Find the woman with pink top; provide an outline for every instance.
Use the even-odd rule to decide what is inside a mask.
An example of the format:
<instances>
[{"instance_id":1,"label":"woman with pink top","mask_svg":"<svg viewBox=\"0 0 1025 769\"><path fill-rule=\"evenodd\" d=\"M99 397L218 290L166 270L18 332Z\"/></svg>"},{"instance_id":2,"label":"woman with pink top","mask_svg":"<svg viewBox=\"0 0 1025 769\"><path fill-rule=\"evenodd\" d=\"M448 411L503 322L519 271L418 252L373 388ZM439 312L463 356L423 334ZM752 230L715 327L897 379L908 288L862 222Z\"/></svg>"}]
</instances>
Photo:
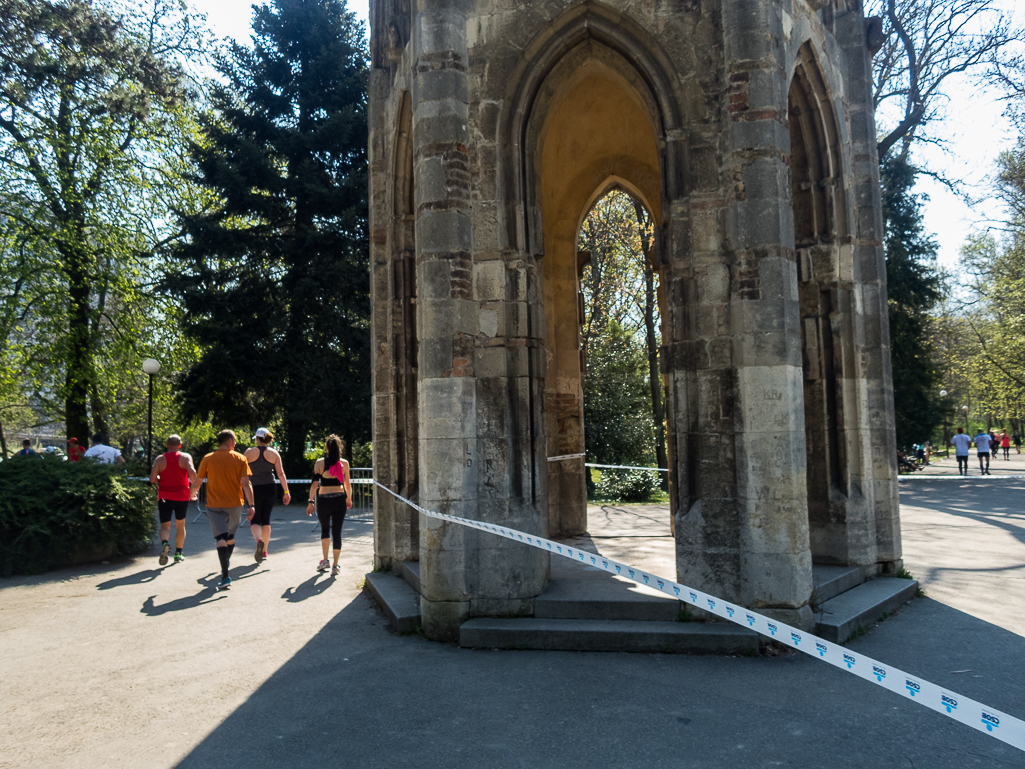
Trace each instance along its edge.
<instances>
[{"instance_id":1,"label":"woman with pink top","mask_svg":"<svg viewBox=\"0 0 1025 769\"><path fill-rule=\"evenodd\" d=\"M317 460L314 469L307 511L309 517L316 510L321 526L322 536L321 541L323 557L317 567L317 571L326 571L330 565L332 576L338 576L340 569L338 564L341 550L341 532L346 511L353 506L349 463L341 457L341 442L337 435L331 435L327 438L325 456ZM333 565L329 564L328 557L329 543L333 545Z\"/></svg>"},{"instance_id":2,"label":"woman with pink top","mask_svg":"<svg viewBox=\"0 0 1025 769\"><path fill-rule=\"evenodd\" d=\"M1000 446L1003 452L1004 459L1009 461L1009 451L1011 443L1011 437L1007 434L1006 429L1002 429L1001 435L999 436Z\"/></svg>"}]
</instances>

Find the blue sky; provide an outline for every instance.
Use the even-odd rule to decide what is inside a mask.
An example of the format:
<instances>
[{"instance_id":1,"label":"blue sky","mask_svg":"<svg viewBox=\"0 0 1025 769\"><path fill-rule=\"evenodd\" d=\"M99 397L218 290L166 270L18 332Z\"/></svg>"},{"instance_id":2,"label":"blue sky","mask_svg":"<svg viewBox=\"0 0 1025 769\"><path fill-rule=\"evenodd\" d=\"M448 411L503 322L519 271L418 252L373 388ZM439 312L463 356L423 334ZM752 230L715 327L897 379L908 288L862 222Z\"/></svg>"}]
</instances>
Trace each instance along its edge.
<instances>
[{"instance_id":1,"label":"blue sky","mask_svg":"<svg viewBox=\"0 0 1025 769\"><path fill-rule=\"evenodd\" d=\"M917 159L919 163L962 183L962 194L972 199L971 204L931 179L921 179L917 189L930 197L925 208L925 227L935 235L940 247L940 264L949 268L956 264L960 248L969 234L982 232L998 223L1003 210L992 195L991 184L994 161L1000 152L1014 145L1016 137L1013 127L1002 115L1003 106L994 95L982 92L963 81L949 86L948 118L944 121L943 133L948 143L945 151L929 148L921 151ZM193 0L198 9L207 14L209 26L217 36L249 39L252 0ZM369 0L358 0L347 5L363 20L367 21ZM1013 0L997 0L1019 17L1019 22L1025 22L1025 9L1015 7Z\"/></svg>"}]
</instances>

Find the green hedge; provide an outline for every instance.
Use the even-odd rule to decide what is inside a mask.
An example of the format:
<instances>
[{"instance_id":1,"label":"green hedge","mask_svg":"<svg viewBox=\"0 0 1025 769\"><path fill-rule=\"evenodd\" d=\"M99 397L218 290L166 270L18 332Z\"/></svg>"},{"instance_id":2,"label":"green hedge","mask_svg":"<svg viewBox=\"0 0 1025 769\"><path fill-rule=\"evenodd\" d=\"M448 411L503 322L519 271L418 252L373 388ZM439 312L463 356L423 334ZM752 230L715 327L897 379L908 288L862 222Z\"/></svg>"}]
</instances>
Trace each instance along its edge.
<instances>
[{"instance_id":1,"label":"green hedge","mask_svg":"<svg viewBox=\"0 0 1025 769\"><path fill-rule=\"evenodd\" d=\"M653 470L638 470L602 469L601 476L595 486L595 494L598 499L610 501L635 502L647 502L658 498L661 492L659 473Z\"/></svg>"},{"instance_id":2,"label":"green hedge","mask_svg":"<svg viewBox=\"0 0 1025 769\"><path fill-rule=\"evenodd\" d=\"M52 455L38 458L14 458L0 463L0 576L40 573L58 567L97 548L113 546L118 554L135 552L148 544L155 530L155 493L148 483L127 480L123 467L86 461L71 464Z\"/></svg>"}]
</instances>

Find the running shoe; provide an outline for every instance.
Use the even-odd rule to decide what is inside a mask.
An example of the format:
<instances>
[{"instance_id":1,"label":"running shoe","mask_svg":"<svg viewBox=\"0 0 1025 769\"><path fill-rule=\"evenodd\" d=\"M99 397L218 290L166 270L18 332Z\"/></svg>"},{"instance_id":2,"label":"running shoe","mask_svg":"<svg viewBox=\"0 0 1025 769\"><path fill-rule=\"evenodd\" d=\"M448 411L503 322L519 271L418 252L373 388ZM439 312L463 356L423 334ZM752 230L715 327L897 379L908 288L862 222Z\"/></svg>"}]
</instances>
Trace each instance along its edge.
<instances>
[{"instance_id":1,"label":"running shoe","mask_svg":"<svg viewBox=\"0 0 1025 769\"><path fill-rule=\"evenodd\" d=\"M317 567L317 572L323 572L327 570L330 565L328 559L322 559L319 563Z\"/></svg>"},{"instance_id":2,"label":"running shoe","mask_svg":"<svg viewBox=\"0 0 1025 769\"><path fill-rule=\"evenodd\" d=\"M338 576L340 572L340 567L336 565L332 567L331 572L331 576Z\"/></svg>"},{"instance_id":3,"label":"running shoe","mask_svg":"<svg viewBox=\"0 0 1025 769\"><path fill-rule=\"evenodd\" d=\"M254 556L256 563L260 563L264 557L264 544L262 540L257 542L256 548Z\"/></svg>"},{"instance_id":4,"label":"running shoe","mask_svg":"<svg viewBox=\"0 0 1025 769\"><path fill-rule=\"evenodd\" d=\"M231 580L230 576L228 577L222 577L220 581L216 584L216 590L226 590L230 588L231 584Z\"/></svg>"},{"instance_id":5,"label":"running shoe","mask_svg":"<svg viewBox=\"0 0 1025 769\"><path fill-rule=\"evenodd\" d=\"M179 553L174 555L174 563L179 564L177 563L182 563L185 559L184 555Z\"/></svg>"},{"instance_id":6,"label":"running shoe","mask_svg":"<svg viewBox=\"0 0 1025 769\"><path fill-rule=\"evenodd\" d=\"M164 542L162 546L159 558L159 565L166 565L168 561L168 556L170 549L169 542Z\"/></svg>"}]
</instances>

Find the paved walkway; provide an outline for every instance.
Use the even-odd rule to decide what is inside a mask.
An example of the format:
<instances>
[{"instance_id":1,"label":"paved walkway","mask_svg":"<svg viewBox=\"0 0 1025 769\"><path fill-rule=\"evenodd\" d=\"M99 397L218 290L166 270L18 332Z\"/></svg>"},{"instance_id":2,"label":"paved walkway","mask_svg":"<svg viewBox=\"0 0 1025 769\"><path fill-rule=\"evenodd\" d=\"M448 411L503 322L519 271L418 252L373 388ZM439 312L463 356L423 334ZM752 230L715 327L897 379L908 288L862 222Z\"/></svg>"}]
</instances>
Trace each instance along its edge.
<instances>
[{"instance_id":1,"label":"paved walkway","mask_svg":"<svg viewBox=\"0 0 1025 769\"><path fill-rule=\"evenodd\" d=\"M393 634L359 587L372 558L372 527L366 513L346 521L341 578L316 575L319 533L297 507L276 509L270 561L258 567L252 560L249 532L240 532L230 593L215 593L216 559L205 521L190 527L186 563L158 568L155 555L0 582L0 767L361 767L837 767L1022 767L1025 754L806 656L794 653L755 659L595 653L472 651ZM922 480L902 483L906 563L930 592L851 645L867 654L1021 717L1025 715L1025 589L1025 482L994 478L974 481ZM659 509L630 508L591 509L593 543L603 552L628 547L632 530L656 526Z\"/></svg>"}]
</instances>

